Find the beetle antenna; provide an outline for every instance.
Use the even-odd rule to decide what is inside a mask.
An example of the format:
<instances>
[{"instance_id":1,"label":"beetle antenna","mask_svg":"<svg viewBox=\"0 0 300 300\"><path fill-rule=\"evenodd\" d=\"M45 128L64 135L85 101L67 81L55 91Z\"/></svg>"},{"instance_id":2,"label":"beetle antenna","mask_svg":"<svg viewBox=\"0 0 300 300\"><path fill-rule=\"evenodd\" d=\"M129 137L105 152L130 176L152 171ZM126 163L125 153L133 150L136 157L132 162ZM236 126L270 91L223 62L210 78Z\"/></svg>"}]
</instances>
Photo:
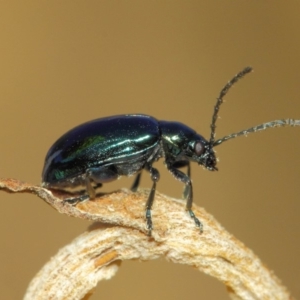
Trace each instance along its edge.
<instances>
[{"instance_id":1,"label":"beetle antenna","mask_svg":"<svg viewBox=\"0 0 300 300\"><path fill-rule=\"evenodd\" d=\"M300 126L300 120L290 119L283 119L281 120L276 120L264 123L250 128L245 130L225 136L222 138L217 140L213 143L213 147L217 146L230 139L237 138L235 137L241 136L245 136L250 133L254 133L260 131L270 128L279 127L292 126L292 127L296 126Z\"/></svg>"},{"instance_id":2,"label":"beetle antenna","mask_svg":"<svg viewBox=\"0 0 300 300\"><path fill-rule=\"evenodd\" d=\"M215 106L214 108L214 112L212 117L211 130L210 144L213 145L215 145L215 138L216 122L218 118L218 114L219 110L220 107L223 102L223 99L224 97L232 86L239 80L252 71L252 69L251 67L247 67L233 77L223 88L220 93Z\"/></svg>"}]
</instances>

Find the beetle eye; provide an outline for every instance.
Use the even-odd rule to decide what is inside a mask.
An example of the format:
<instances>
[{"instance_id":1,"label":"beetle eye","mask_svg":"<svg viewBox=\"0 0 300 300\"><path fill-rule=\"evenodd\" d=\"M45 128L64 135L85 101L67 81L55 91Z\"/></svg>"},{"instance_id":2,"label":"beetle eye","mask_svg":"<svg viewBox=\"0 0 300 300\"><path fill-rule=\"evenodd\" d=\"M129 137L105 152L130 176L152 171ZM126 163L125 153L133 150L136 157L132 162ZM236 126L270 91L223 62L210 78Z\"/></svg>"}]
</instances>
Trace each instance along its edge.
<instances>
[{"instance_id":1,"label":"beetle eye","mask_svg":"<svg viewBox=\"0 0 300 300\"><path fill-rule=\"evenodd\" d=\"M195 154L199 156L200 155L204 152L204 146L200 141L196 141L194 145L194 148Z\"/></svg>"}]
</instances>

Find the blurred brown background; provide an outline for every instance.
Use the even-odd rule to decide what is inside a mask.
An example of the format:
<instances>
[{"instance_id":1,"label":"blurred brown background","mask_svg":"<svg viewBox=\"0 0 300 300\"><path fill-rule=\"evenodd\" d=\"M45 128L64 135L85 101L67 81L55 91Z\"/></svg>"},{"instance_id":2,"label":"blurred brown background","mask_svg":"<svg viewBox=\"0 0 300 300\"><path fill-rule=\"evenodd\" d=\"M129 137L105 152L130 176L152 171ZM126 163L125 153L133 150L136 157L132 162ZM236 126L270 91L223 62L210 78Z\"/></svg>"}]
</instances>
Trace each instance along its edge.
<instances>
[{"instance_id":1,"label":"blurred brown background","mask_svg":"<svg viewBox=\"0 0 300 300\"><path fill-rule=\"evenodd\" d=\"M45 155L52 143L67 130L90 119L111 115L137 112L152 115L160 119L177 120L187 124L208 138L213 107L219 91L232 76L249 64L256 70L231 90L221 110L217 131L218 137L267 121L280 118L300 118L299 62L300 56L300 5L299 1L235 1L231 0L193 1L59 1L0 1L0 75L1 127L0 176L16 178L39 184ZM218 172L208 172L194 164L192 170L195 202L214 215L225 227L254 251L277 275L296 297L300 298L300 275L299 176L300 128L280 128L233 140L216 149L220 159ZM36 197L28 195L11 195L0 192L1 214L0 281L1 299L21 299L30 280L47 261L62 247L87 228L88 222L60 215ZM216 280L187 267L159 260L145 263L125 262L112 280L100 283L92 299L228 299L224 286ZM175 197L181 197L182 184L174 180L159 161L161 176L157 190ZM112 190L121 187L129 187L132 180L123 179L115 184L106 185L105 190ZM146 173L142 181L142 187L151 187Z\"/></svg>"}]
</instances>

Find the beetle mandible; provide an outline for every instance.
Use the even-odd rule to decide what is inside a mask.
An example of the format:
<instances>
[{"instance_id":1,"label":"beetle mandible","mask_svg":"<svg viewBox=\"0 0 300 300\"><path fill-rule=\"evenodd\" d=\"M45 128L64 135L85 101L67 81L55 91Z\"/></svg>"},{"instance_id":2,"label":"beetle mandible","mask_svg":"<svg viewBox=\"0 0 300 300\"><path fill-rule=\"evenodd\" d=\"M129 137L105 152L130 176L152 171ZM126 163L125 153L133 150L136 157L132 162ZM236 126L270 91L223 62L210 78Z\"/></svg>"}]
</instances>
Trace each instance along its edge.
<instances>
[{"instance_id":1,"label":"beetle mandible","mask_svg":"<svg viewBox=\"0 0 300 300\"><path fill-rule=\"evenodd\" d=\"M211 171L217 171L214 147L215 147L230 139L269 128L285 126L300 126L300 120L287 119L268 122L226 136L215 141L216 123L219 109L228 90L240 79L253 70L250 66L246 68L234 76L222 89L217 100L212 118L210 139L208 140L184 124L170 121L160 121L150 116L140 114L120 115L97 119L80 125L67 132L55 142L46 155L42 178L42 185L48 188L62 189L84 185L86 189L87 194L66 199L63 201L73 204L83 200L95 198L95 188L105 183L115 180L121 176L137 175L131 190L136 191L139 185L141 172L144 168L149 172L153 183L146 204L146 219L148 234L150 235L153 228L151 214L151 210L155 196L156 184L159 179L159 172L152 164L160 158L164 157L166 166L176 179L184 183L185 187L183 195L186 200L186 209L201 233L204 227L192 210L193 198L193 190L190 175L190 162L195 162ZM180 171L181 167L187 167L187 173Z\"/></svg>"}]
</instances>

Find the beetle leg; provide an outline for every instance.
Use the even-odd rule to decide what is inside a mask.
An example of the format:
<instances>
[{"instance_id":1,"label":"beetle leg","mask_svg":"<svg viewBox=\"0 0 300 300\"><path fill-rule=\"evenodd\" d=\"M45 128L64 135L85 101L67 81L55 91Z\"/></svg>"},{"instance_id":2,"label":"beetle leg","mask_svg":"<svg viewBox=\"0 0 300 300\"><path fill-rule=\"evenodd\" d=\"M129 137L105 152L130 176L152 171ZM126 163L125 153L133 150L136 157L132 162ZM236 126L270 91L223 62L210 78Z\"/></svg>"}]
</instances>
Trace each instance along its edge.
<instances>
[{"instance_id":1,"label":"beetle leg","mask_svg":"<svg viewBox=\"0 0 300 300\"><path fill-rule=\"evenodd\" d=\"M85 179L86 190L88 194L90 199L95 199L96 195L95 190L91 183L91 178L96 184L100 184L114 180L118 178L118 175L115 169L111 166L109 167L99 167L91 168L87 169Z\"/></svg>"},{"instance_id":2,"label":"beetle leg","mask_svg":"<svg viewBox=\"0 0 300 300\"><path fill-rule=\"evenodd\" d=\"M188 199L188 195L192 192L190 191L191 185L185 185L183 192L183 197L184 199ZM191 170L190 163L188 160L187 165L187 174L186 174L190 179L191 177ZM192 202L191 205L192 207Z\"/></svg>"},{"instance_id":3,"label":"beetle leg","mask_svg":"<svg viewBox=\"0 0 300 300\"><path fill-rule=\"evenodd\" d=\"M157 183L160 177L159 171L151 166L148 166L146 165L145 169L150 172L151 178L151 179L153 182L153 183L148 199L146 203L146 220L148 232L148 235L151 236L151 232L153 228L152 223L151 210L154 200L156 188L156 181Z\"/></svg>"},{"instance_id":4,"label":"beetle leg","mask_svg":"<svg viewBox=\"0 0 300 300\"><path fill-rule=\"evenodd\" d=\"M102 185L102 183L109 182L114 180L118 178L118 176L117 172L112 165L109 167L103 167L91 168L87 169L84 179L85 186L86 188L86 192L87 194L76 197L70 198L65 199L64 202L66 202L70 204L75 205L79 202L83 201L87 199L95 199L96 195L95 188L103 186ZM93 180L96 185L94 188L91 182L91 179Z\"/></svg>"},{"instance_id":5,"label":"beetle leg","mask_svg":"<svg viewBox=\"0 0 300 300\"><path fill-rule=\"evenodd\" d=\"M87 199L94 199L96 195L95 196L95 191L88 176L86 176L85 180L86 190L88 194L85 194L80 196L69 198L63 200L64 203L68 203L72 205L76 205L79 202L81 202Z\"/></svg>"},{"instance_id":6,"label":"beetle leg","mask_svg":"<svg viewBox=\"0 0 300 300\"><path fill-rule=\"evenodd\" d=\"M135 178L135 179L131 187L131 191L134 192L136 192L138 188L140 183L141 173L140 171Z\"/></svg>"},{"instance_id":7,"label":"beetle leg","mask_svg":"<svg viewBox=\"0 0 300 300\"><path fill-rule=\"evenodd\" d=\"M81 194L85 194L87 190L85 186L84 188L75 192L72 193ZM102 183L96 183L98 184L94 184L93 187L95 190L101 187L102 187Z\"/></svg>"},{"instance_id":8,"label":"beetle leg","mask_svg":"<svg viewBox=\"0 0 300 300\"><path fill-rule=\"evenodd\" d=\"M191 178L191 172L190 161L177 161L171 166L174 168L179 169L177 168L187 167L187 171L186 175L190 178ZM187 199L190 192L190 185L185 185L183 191L183 199Z\"/></svg>"},{"instance_id":9,"label":"beetle leg","mask_svg":"<svg viewBox=\"0 0 300 300\"><path fill-rule=\"evenodd\" d=\"M67 203L73 205L75 205L79 202L81 202L85 200L89 199L89 195L85 194L86 195L82 195L77 197L67 198L63 200L63 203Z\"/></svg>"},{"instance_id":10,"label":"beetle leg","mask_svg":"<svg viewBox=\"0 0 300 300\"><path fill-rule=\"evenodd\" d=\"M174 166L167 163L167 167L170 172L172 173L175 178L176 179L184 183L185 185L184 193L186 193L186 209L188 212L190 216L194 221L197 227L199 227L202 234L203 230L203 226L192 210L193 196L193 192L192 185L190 177L174 167ZM188 168L188 173L190 172L189 169L189 165Z\"/></svg>"},{"instance_id":11,"label":"beetle leg","mask_svg":"<svg viewBox=\"0 0 300 300\"><path fill-rule=\"evenodd\" d=\"M89 196L89 199L95 199L96 195L95 190L92 185L89 177L87 175L85 179L86 190Z\"/></svg>"},{"instance_id":12,"label":"beetle leg","mask_svg":"<svg viewBox=\"0 0 300 300\"><path fill-rule=\"evenodd\" d=\"M70 204L75 205L79 202L81 202L88 199L93 199L96 197L95 193L95 189L96 189L102 186L102 183L98 183L93 187L90 180L87 178L85 179L85 183L86 189L78 192L81 193L86 193L83 195L79 196L65 199L63 201ZM86 192L87 192L89 193L87 195Z\"/></svg>"}]
</instances>

